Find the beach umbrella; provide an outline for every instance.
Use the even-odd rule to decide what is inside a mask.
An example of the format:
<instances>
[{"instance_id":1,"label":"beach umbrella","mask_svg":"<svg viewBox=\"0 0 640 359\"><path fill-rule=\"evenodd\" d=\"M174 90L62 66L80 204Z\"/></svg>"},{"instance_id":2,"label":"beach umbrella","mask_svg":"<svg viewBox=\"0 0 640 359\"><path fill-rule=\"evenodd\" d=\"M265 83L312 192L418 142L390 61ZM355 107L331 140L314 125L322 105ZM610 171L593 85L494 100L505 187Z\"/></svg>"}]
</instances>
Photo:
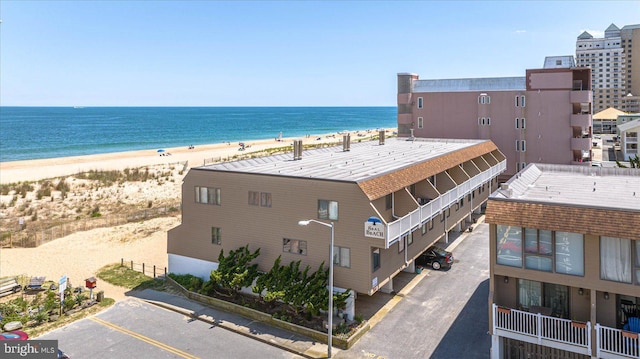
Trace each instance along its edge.
<instances>
[{"instance_id":1,"label":"beach umbrella","mask_svg":"<svg viewBox=\"0 0 640 359\"><path fill-rule=\"evenodd\" d=\"M160 153L165 152L165 150L163 149L158 149L157 152Z\"/></svg>"}]
</instances>

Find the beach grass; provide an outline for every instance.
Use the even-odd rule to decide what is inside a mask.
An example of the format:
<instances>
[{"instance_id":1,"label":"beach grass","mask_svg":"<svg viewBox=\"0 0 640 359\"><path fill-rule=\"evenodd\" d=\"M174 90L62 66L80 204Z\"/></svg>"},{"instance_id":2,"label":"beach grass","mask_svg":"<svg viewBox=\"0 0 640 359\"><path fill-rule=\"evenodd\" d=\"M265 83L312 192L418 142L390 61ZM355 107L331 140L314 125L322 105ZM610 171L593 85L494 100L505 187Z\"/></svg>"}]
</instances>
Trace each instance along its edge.
<instances>
[{"instance_id":1,"label":"beach grass","mask_svg":"<svg viewBox=\"0 0 640 359\"><path fill-rule=\"evenodd\" d=\"M140 272L131 269L118 263L105 266L98 270L96 276L101 279L111 284L133 290L141 290L149 288L152 289L160 289L164 287L164 282L162 279L152 278Z\"/></svg>"}]
</instances>

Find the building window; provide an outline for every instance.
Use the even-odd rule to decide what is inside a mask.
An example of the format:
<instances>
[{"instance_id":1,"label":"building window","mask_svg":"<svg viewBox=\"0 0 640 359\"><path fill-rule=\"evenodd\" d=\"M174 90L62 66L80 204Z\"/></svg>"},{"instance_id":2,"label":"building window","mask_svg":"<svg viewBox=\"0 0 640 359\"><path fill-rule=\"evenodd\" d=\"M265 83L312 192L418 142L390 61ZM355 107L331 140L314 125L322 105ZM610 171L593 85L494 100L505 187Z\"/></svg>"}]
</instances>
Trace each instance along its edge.
<instances>
[{"instance_id":1,"label":"building window","mask_svg":"<svg viewBox=\"0 0 640 359\"><path fill-rule=\"evenodd\" d=\"M420 97L419 96L417 105L418 109L422 109L423 107L423 99L424 98Z\"/></svg>"},{"instance_id":2,"label":"building window","mask_svg":"<svg viewBox=\"0 0 640 359\"><path fill-rule=\"evenodd\" d=\"M516 140L516 152L526 152L526 140Z\"/></svg>"},{"instance_id":3,"label":"building window","mask_svg":"<svg viewBox=\"0 0 640 359\"><path fill-rule=\"evenodd\" d=\"M580 276L584 276L584 238L583 234L567 232L555 231L555 272L565 274Z\"/></svg>"},{"instance_id":4,"label":"building window","mask_svg":"<svg viewBox=\"0 0 640 359\"><path fill-rule=\"evenodd\" d=\"M638 285L640 285L640 241L636 240L635 242L634 240L635 246L635 265L634 263L635 270L636 282L634 282Z\"/></svg>"},{"instance_id":5,"label":"building window","mask_svg":"<svg viewBox=\"0 0 640 359\"><path fill-rule=\"evenodd\" d=\"M486 119L486 124L490 126L491 124L491 119L489 118Z\"/></svg>"},{"instance_id":6,"label":"building window","mask_svg":"<svg viewBox=\"0 0 640 359\"><path fill-rule=\"evenodd\" d=\"M632 283L632 270L635 266L636 284L640 284L640 258L638 241L633 241L629 239L602 236L600 239L600 259L601 279L625 283ZM632 242L636 253L632 257Z\"/></svg>"},{"instance_id":7,"label":"building window","mask_svg":"<svg viewBox=\"0 0 640 359\"><path fill-rule=\"evenodd\" d=\"M411 233L409 233L407 237L407 246L409 246L413 244L413 234Z\"/></svg>"},{"instance_id":8,"label":"building window","mask_svg":"<svg viewBox=\"0 0 640 359\"><path fill-rule=\"evenodd\" d=\"M515 121L515 125L516 129L525 129L526 127L526 123L525 118L516 118Z\"/></svg>"},{"instance_id":9,"label":"building window","mask_svg":"<svg viewBox=\"0 0 640 359\"><path fill-rule=\"evenodd\" d=\"M525 107L525 97L524 95L520 95L515 97L515 106L518 107Z\"/></svg>"},{"instance_id":10,"label":"building window","mask_svg":"<svg viewBox=\"0 0 640 359\"><path fill-rule=\"evenodd\" d=\"M346 267L349 268L350 266L350 248L334 246L334 265L342 267Z\"/></svg>"},{"instance_id":11,"label":"building window","mask_svg":"<svg viewBox=\"0 0 640 359\"><path fill-rule=\"evenodd\" d=\"M271 193L264 192L250 191L248 193L248 203L249 205L266 207L271 207L272 198Z\"/></svg>"},{"instance_id":12,"label":"building window","mask_svg":"<svg viewBox=\"0 0 640 359\"><path fill-rule=\"evenodd\" d=\"M551 231L545 230L539 230L532 228L525 228L525 268L551 272L553 264L552 261L552 242Z\"/></svg>"},{"instance_id":13,"label":"building window","mask_svg":"<svg viewBox=\"0 0 640 359\"><path fill-rule=\"evenodd\" d=\"M211 227L211 238L212 244L221 245L221 228L219 227Z\"/></svg>"},{"instance_id":14,"label":"building window","mask_svg":"<svg viewBox=\"0 0 640 359\"><path fill-rule=\"evenodd\" d=\"M375 248L372 252L372 265L373 273L381 267L380 254L380 250L379 248Z\"/></svg>"},{"instance_id":15,"label":"building window","mask_svg":"<svg viewBox=\"0 0 640 359\"><path fill-rule=\"evenodd\" d=\"M392 208L392 194L389 194L385 196L385 209L388 210Z\"/></svg>"},{"instance_id":16,"label":"building window","mask_svg":"<svg viewBox=\"0 0 640 359\"><path fill-rule=\"evenodd\" d=\"M490 104L490 96L486 94L481 94L478 98L478 103L481 104Z\"/></svg>"},{"instance_id":17,"label":"building window","mask_svg":"<svg viewBox=\"0 0 640 359\"><path fill-rule=\"evenodd\" d=\"M518 286L517 290L518 296L518 306L527 311L538 311L544 307L551 311L551 315L556 317L565 318L569 318L569 308L568 287L560 285L548 283L544 283L523 279L518 279Z\"/></svg>"},{"instance_id":18,"label":"building window","mask_svg":"<svg viewBox=\"0 0 640 359\"><path fill-rule=\"evenodd\" d=\"M423 124L424 120L423 122L423 117L418 117L418 128L421 129L424 127Z\"/></svg>"},{"instance_id":19,"label":"building window","mask_svg":"<svg viewBox=\"0 0 640 359\"><path fill-rule=\"evenodd\" d=\"M526 166L526 162L522 162L521 165L521 169L524 169Z\"/></svg>"},{"instance_id":20,"label":"building window","mask_svg":"<svg viewBox=\"0 0 640 359\"><path fill-rule=\"evenodd\" d=\"M255 206L259 206L260 202L260 192L253 191L249 191L248 194L248 204L251 205Z\"/></svg>"},{"instance_id":21,"label":"building window","mask_svg":"<svg viewBox=\"0 0 640 359\"><path fill-rule=\"evenodd\" d=\"M302 240L283 238L283 252L288 253L304 255L308 254L307 253L307 242Z\"/></svg>"},{"instance_id":22,"label":"building window","mask_svg":"<svg viewBox=\"0 0 640 359\"><path fill-rule=\"evenodd\" d=\"M433 230L434 226L434 224L433 219L429 221L428 231L429 230Z\"/></svg>"},{"instance_id":23,"label":"building window","mask_svg":"<svg viewBox=\"0 0 640 359\"><path fill-rule=\"evenodd\" d=\"M318 218L321 219L338 220L338 201L322 200L318 200Z\"/></svg>"},{"instance_id":24,"label":"building window","mask_svg":"<svg viewBox=\"0 0 640 359\"><path fill-rule=\"evenodd\" d=\"M398 242L398 253L404 252L405 246L407 235L402 235L404 236L401 236Z\"/></svg>"},{"instance_id":25,"label":"building window","mask_svg":"<svg viewBox=\"0 0 640 359\"><path fill-rule=\"evenodd\" d=\"M200 203L214 205L220 205L221 192L220 188L205 187L201 187L195 186L195 199L196 203Z\"/></svg>"},{"instance_id":26,"label":"building window","mask_svg":"<svg viewBox=\"0 0 640 359\"><path fill-rule=\"evenodd\" d=\"M565 232L554 232L546 230L540 230L533 228L525 228L523 238L521 227L497 225L496 232L497 264L518 267L522 267L524 255L524 268L579 276L584 276L584 234ZM522 248L522 241L524 237L524 252Z\"/></svg>"},{"instance_id":27,"label":"building window","mask_svg":"<svg viewBox=\"0 0 640 359\"><path fill-rule=\"evenodd\" d=\"M272 198L271 193L261 192L261 200L260 205L263 207L271 207L272 202Z\"/></svg>"},{"instance_id":28,"label":"building window","mask_svg":"<svg viewBox=\"0 0 640 359\"><path fill-rule=\"evenodd\" d=\"M496 234L497 264L515 267L522 267L522 227L512 226L497 225L496 230Z\"/></svg>"},{"instance_id":29,"label":"building window","mask_svg":"<svg viewBox=\"0 0 640 359\"><path fill-rule=\"evenodd\" d=\"M426 221L423 225L422 223L421 230L421 234L424 235L427 233L427 223Z\"/></svg>"}]
</instances>

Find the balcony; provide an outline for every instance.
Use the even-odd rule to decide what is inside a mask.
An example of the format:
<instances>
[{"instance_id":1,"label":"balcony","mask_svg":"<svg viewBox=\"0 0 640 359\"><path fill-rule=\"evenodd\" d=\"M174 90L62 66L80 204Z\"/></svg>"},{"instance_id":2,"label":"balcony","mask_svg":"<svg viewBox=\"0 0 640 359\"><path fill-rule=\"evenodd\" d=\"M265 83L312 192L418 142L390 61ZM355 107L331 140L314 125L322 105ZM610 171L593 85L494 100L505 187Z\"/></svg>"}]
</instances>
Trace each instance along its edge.
<instances>
[{"instance_id":1,"label":"balcony","mask_svg":"<svg viewBox=\"0 0 640 359\"><path fill-rule=\"evenodd\" d=\"M570 123L572 127L588 128L591 127L591 115L589 114L572 114L571 117Z\"/></svg>"},{"instance_id":2,"label":"balcony","mask_svg":"<svg viewBox=\"0 0 640 359\"><path fill-rule=\"evenodd\" d=\"M401 236L410 232L416 229L424 223L430 220L457 201L467 195L484 183L488 182L506 170L506 159L495 165L482 172L481 172L443 194L420 206L406 215L386 225L386 248L388 248L398 240Z\"/></svg>"},{"instance_id":3,"label":"balcony","mask_svg":"<svg viewBox=\"0 0 640 359\"><path fill-rule=\"evenodd\" d=\"M604 326L596 324L593 332L591 322L579 322L508 308L502 307L492 304L493 315L492 334L513 339L586 355L592 355L592 346L594 346L597 358L610 359L626 359L633 358L640 359L640 334ZM595 334L595 344L591 339Z\"/></svg>"},{"instance_id":4,"label":"balcony","mask_svg":"<svg viewBox=\"0 0 640 359\"><path fill-rule=\"evenodd\" d=\"M590 137L583 137L579 138L571 138L571 150L578 151L576 150L585 151L590 151L592 148L592 138Z\"/></svg>"},{"instance_id":5,"label":"balcony","mask_svg":"<svg viewBox=\"0 0 640 359\"><path fill-rule=\"evenodd\" d=\"M593 98L592 91L586 90L579 91L575 90L577 91L571 91L570 98L571 103L591 103L593 102Z\"/></svg>"},{"instance_id":6,"label":"balcony","mask_svg":"<svg viewBox=\"0 0 640 359\"><path fill-rule=\"evenodd\" d=\"M582 354L585 355L591 355L591 323L574 322L570 320L564 319L507 308L499 307L493 303L493 334L514 339Z\"/></svg>"},{"instance_id":7,"label":"balcony","mask_svg":"<svg viewBox=\"0 0 640 359\"><path fill-rule=\"evenodd\" d=\"M640 358L640 343L639 334L637 333L607 327L596 324L595 327L596 331L597 349L597 357L607 359L634 358Z\"/></svg>"}]
</instances>

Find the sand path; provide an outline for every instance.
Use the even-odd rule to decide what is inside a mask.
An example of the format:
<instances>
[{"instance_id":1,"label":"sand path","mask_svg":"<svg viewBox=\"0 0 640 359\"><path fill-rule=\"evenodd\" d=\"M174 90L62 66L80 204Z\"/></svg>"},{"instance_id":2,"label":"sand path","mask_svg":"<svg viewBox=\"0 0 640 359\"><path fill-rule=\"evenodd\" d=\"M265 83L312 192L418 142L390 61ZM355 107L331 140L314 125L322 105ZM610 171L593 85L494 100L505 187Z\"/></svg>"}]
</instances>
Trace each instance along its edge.
<instances>
[{"instance_id":1,"label":"sand path","mask_svg":"<svg viewBox=\"0 0 640 359\"><path fill-rule=\"evenodd\" d=\"M136 263L146 263L150 268L154 265L163 268L167 266L166 242L166 232L179 224L179 217L160 218L113 227L96 229L84 232L79 232L47 243L35 248L9 248L0 249L0 276L24 275L29 276L46 276L48 280L57 281L63 275L67 275L73 285L84 284L85 279L95 275L97 270L106 265L120 262L122 257L126 263L132 260ZM105 296L119 300L124 299L127 289L114 286L98 279L97 290L105 291Z\"/></svg>"}]
</instances>

